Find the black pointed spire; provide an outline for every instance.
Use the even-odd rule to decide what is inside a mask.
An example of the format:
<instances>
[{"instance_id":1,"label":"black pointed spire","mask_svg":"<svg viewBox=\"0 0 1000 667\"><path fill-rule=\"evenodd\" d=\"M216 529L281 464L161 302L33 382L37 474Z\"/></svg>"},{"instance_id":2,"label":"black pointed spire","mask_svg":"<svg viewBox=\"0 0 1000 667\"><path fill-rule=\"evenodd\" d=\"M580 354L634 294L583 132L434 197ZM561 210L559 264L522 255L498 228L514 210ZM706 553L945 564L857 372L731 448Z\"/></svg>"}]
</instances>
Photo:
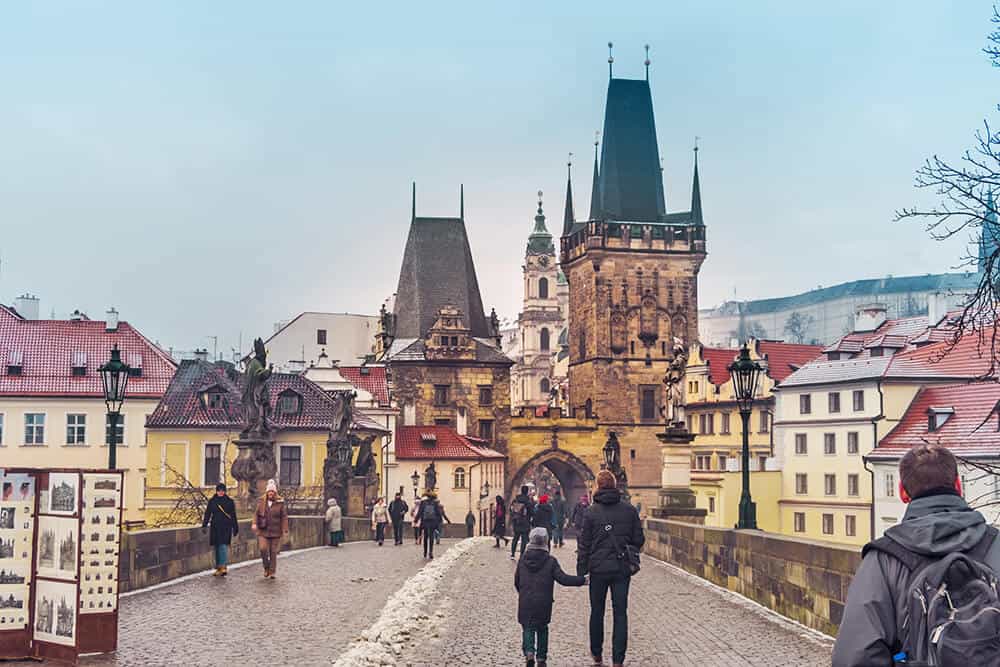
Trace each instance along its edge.
<instances>
[{"instance_id":1,"label":"black pointed spire","mask_svg":"<svg viewBox=\"0 0 1000 667\"><path fill-rule=\"evenodd\" d=\"M646 57L644 62L645 68L645 76L647 83L649 80L649 69L651 62L649 55L649 51L650 47L647 43L644 48L645 48Z\"/></svg>"},{"instance_id":2,"label":"black pointed spire","mask_svg":"<svg viewBox=\"0 0 1000 667\"><path fill-rule=\"evenodd\" d=\"M599 142L598 140L599 132L595 132L594 151L594 161L592 189L590 204L590 220L596 220L600 219L601 215L598 162L598 150Z\"/></svg>"},{"instance_id":3,"label":"black pointed spire","mask_svg":"<svg viewBox=\"0 0 1000 667\"><path fill-rule=\"evenodd\" d=\"M464 221L464 184L460 184L460 214L459 218Z\"/></svg>"},{"instance_id":4,"label":"black pointed spire","mask_svg":"<svg viewBox=\"0 0 1000 667\"><path fill-rule=\"evenodd\" d=\"M613 43L609 41L608 43L609 55L608 59L609 69L609 78L613 78L613 64L614 60L613 55Z\"/></svg>"},{"instance_id":5,"label":"black pointed spire","mask_svg":"<svg viewBox=\"0 0 1000 667\"><path fill-rule=\"evenodd\" d=\"M566 199L564 213L564 224L563 235L569 235L575 222L575 217L573 204L571 178L572 152L569 155L570 158L567 164L567 182Z\"/></svg>"},{"instance_id":6,"label":"black pointed spire","mask_svg":"<svg viewBox=\"0 0 1000 667\"><path fill-rule=\"evenodd\" d=\"M694 171L692 193L691 214L692 224L701 226L704 225L702 214L702 210L698 169L698 157L697 136L694 151Z\"/></svg>"},{"instance_id":7,"label":"black pointed spire","mask_svg":"<svg viewBox=\"0 0 1000 667\"><path fill-rule=\"evenodd\" d=\"M411 219L411 223L416 217L416 197L415 180L412 184L412 198Z\"/></svg>"}]
</instances>

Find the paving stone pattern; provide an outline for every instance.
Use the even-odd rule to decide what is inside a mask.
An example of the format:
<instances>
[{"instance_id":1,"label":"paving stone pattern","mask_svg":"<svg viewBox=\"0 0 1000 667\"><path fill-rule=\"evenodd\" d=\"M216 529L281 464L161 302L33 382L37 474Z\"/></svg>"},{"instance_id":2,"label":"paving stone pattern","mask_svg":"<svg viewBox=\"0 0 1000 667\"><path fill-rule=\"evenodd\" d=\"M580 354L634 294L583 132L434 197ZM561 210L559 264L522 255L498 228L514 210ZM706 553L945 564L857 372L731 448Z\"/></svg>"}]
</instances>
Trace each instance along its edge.
<instances>
[{"instance_id":1,"label":"paving stone pattern","mask_svg":"<svg viewBox=\"0 0 1000 667\"><path fill-rule=\"evenodd\" d=\"M807 630L780 620L770 613L727 592L717 590L690 576L647 558L630 591L630 633L627 666L729 666L746 665L804 667L830 665L832 644ZM514 564L506 551L480 544L452 569L452 575L440 591L440 604L432 618L427 640L407 645L399 664L414 667L445 665L520 665L520 627L516 622L516 594L513 587ZM586 589L557 587L550 634L549 666L588 665L588 625L589 604ZM568 542L564 548L554 550L565 571L575 572L575 542ZM610 599L605 622L605 660L610 659Z\"/></svg>"}]
</instances>

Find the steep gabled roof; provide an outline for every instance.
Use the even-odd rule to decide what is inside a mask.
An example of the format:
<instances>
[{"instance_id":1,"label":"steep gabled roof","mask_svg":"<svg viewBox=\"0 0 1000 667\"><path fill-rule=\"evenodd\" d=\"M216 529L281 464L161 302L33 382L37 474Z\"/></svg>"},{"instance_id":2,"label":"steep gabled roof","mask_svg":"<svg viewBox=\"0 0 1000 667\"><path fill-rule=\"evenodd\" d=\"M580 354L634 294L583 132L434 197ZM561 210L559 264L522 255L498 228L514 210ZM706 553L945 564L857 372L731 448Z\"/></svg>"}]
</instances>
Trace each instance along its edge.
<instances>
[{"instance_id":1,"label":"steep gabled roof","mask_svg":"<svg viewBox=\"0 0 1000 667\"><path fill-rule=\"evenodd\" d=\"M758 351L761 356L766 357L767 362L768 374L774 382L781 382L794 372L807 363L817 358L822 352L822 346L794 344L777 341L758 341Z\"/></svg>"},{"instance_id":2,"label":"steep gabled roof","mask_svg":"<svg viewBox=\"0 0 1000 667\"><path fill-rule=\"evenodd\" d=\"M451 427L432 425L426 426L397 426L395 441L395 458L399 460L408 459L460 460L505 459L504 455L489 448L483 440L460 435Z\"/></svg>"},{"instance_id":3,"label":"steep gabled roof","mask_svg":"<svg viewBox=\"0 0 1000 667\"><path fill-rule=\"evenodd\" d=\"M389 404L389 396L386 370L385 366L369 366L339 366L338 370L343 378L355 386L371 394L380 406Z\"/></svg>"},{"instance_id":4,"label":"steep gabled roof","mask_svg":"<svg viewBox=\"0 0 1000 667\"><path fill-rule=\"evenodd\" d=\"M886 373L887 377L903 379L910 378L939 378L970 379L982 376L990 372L992 353L990 347L993 329L991 327L984 330L982 340L978 333L971 333L962 337L954 344L950 341L938 342L902 352L892 357L892 362Z\"/></svg>"}]
</instances>

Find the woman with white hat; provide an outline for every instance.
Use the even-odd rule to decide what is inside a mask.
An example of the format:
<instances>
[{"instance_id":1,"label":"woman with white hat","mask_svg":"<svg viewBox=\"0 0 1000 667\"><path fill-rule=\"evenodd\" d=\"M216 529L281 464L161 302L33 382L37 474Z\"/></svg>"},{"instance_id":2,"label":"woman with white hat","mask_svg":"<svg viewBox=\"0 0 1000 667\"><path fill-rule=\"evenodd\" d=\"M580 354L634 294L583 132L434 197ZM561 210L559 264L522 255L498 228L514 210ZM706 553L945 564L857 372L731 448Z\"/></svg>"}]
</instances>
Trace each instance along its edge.
<instances>
[{"instance_id":1,"label":"woman with white hat","mask_svg":"<svg viewBox=\"0 0 1000 667\"><path fill-rule=\"evenodd\" d=\"M288 516L283 500L277 495L277 486L275 480L271 479L267 483L265 497L259 500L251 527L257 536L264 569L264 577L273 579L276 571L277 558L282 540L288 533Z\"/></svg>"},{"instance_id":2,"label":"woman with white hat","mask_svg":"<svg viewBox=\"0 0 1000 667\"><path fill-rule=\"evenodd\" d=\"M344 541L344 535L342 527L342 510L336 498L330 498L328 501L328 509L325 516L328 526L330 541L330 546L337 547Z\"/></svg>"}]
</instances>

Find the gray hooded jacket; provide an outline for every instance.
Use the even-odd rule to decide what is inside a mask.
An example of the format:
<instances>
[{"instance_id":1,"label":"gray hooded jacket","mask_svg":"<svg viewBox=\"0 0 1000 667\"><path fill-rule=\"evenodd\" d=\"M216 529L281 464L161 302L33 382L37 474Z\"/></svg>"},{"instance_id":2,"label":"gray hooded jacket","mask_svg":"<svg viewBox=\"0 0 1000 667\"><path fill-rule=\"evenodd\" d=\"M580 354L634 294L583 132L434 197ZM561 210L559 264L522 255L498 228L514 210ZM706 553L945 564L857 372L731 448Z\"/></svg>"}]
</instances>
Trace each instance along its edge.
<instances>
[{"instance_id":1,"label":"gray hooded jacket","mask_svg":"<svg viewBox=\"0 0 1000 667\"><path fill-rule=\"evenodd\" d=\"M899 652L903 640L901 619L895 611L907 608L906 596L911 572L893 556L872 550L864 558L849 588L848 597L833 654L833 667L892 667L892 656ZM969 507L965 500L956 495L934 495L916 499L910 502L901 523L886 530L885 535L911 551L929 557L942 557L953 552L971 550L984 537L987 525L983 515ZM1000 539L996 539L987 556L986 563L1000 574Z\"/></svg>"}]
</instances>

